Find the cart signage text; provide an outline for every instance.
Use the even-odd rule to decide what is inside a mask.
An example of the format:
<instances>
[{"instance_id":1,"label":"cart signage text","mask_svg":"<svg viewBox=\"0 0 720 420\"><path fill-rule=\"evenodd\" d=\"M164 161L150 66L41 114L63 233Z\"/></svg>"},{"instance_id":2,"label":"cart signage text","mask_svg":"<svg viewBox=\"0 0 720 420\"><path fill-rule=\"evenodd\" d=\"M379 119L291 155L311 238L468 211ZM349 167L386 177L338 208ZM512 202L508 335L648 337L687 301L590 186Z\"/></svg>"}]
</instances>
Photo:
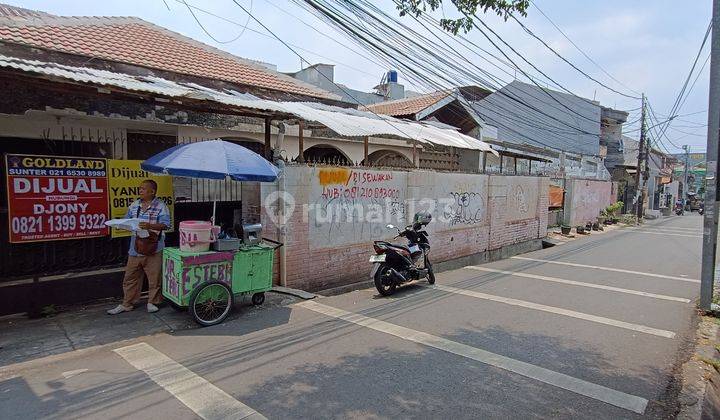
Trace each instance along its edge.
<instances>
[{"instance_id":1,"label":"cart signage text","mask_svg":"<svg viewBox=\"0 0 720 420\"><path fill-rule=\"evenodd\" d=\"M16 243L72 239L102 236L108 235L108 229L104 224L108 216L107 164L105 159L95 158L69 157L5 154L9 219L9 242Z\"/></svg>"},{"instance_id":2,"label":"cart signage text","mask_svg":"<svg viewBox=\"0 0 720 420\"><path fill-rule=\"evenodd\" d=\"M165 258L164 262L163 283L163 287L167 294L177 302L183 301L196 287L203 283L211 281L219 281L231 286L232 280L233 254L225 252L216 252L193 256L183 257L181 264L171 258Z\"/></svg>"}]
</instances>

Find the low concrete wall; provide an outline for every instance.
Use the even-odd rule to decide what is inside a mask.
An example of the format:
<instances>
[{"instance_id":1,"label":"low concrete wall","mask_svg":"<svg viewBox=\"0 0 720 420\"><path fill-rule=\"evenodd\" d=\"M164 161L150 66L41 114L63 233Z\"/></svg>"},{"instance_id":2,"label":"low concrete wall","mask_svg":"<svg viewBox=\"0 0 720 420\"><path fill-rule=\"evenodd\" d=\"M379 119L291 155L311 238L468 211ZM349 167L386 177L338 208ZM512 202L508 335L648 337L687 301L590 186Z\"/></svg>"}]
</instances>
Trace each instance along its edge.
<instances>
[{"instance_id":1,"label":"low concrete wall","mask_svg":"<svg viewBox=\"0 0 720 420\"><path fill-rule=\"evenodd\" d=\"M583 225L589 221L595 221L601 210L605 208L614 202L612 194L612 183L608 181L601 181L582 179L568 179L566 182L566 192L564 210L564 223L571 226Z\"/></svg>"},{"instance_id":2,"label":"low concrete wall","mask_svg":"<svg viewBox=\"0 0 720 420\"><path fill-rule=\"evenodd\" d=\"M427 210L433 214L433 220L428 227L432 248L431 258L436 263L494 252L499 255L546 236L547 220L548 177L504 176L416 171L394 171L354 168L288 166L278 184L262 184L264 236L277 239L285 243L286 283L288 287L310 290L326 289L368 280L371 267L367 258L373 253L372 240L392 239L394 232L384 227L389 223L404 227L418 210Z\"/></svg>"}]
</instances>

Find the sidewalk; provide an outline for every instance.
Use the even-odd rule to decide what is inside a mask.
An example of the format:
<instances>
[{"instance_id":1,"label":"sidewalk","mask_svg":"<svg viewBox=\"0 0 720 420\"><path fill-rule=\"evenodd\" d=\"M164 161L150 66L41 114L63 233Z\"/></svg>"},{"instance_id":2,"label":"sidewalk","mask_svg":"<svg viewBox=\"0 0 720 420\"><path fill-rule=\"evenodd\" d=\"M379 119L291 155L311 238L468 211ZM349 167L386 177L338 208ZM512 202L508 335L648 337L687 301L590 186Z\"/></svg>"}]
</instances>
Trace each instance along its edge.
<instances>
[{"instance_id":1,"label":"sidewalk","mask_svg":"<svg viewBox=\"0 0 720 420\"><path fill-rule=\"evenodd\" d=\"M103 302L65 308L56 316L37 319L29 319L24 316L18 315L0 318L0 366L4 366L71 351L149 335L199 328L188 312L178 312L167 304L156 313L150 314L145 311L144 300L134 311L113 316L108 315L104 312L118 304L114 299ZM263 312L276 307L289 305L301 300L293 296L267 291L265 303L260 306L252 306L249 296L236 298L234 309L225 322L242 317L257 317Z\"/></svg>"}]
</instances>

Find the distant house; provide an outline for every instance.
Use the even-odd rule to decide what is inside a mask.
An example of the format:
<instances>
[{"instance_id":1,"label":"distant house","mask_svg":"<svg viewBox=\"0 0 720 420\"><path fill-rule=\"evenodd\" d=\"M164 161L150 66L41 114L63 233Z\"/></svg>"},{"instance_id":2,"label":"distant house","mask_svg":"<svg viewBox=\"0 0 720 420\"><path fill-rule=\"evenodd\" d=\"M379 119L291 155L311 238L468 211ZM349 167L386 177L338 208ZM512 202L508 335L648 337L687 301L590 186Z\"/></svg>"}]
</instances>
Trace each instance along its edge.
<instances>
[{"instance_id":1,"label":"distant house","mask_svg":"<svg viewBox=\"0 0 720 420\"><path fill-rule=\"evenodd\" d=\"M622 141L618 152L608 154L608 161L612 161L612 180L620 184L620 199L624 202L626 211L630 211L635 201L636 191L636 178L638 169L639 141L626 136L622 136ZM672 169L676 161L673 156L663 153L655 148L651 148L648 163L647 197L646 208L657 211L668 203L662 202L661 195L665 192L663 186L672 182ZM640 168L641 174L644 168Z\"/></svg>"},{"instance_id":2,"label":"distant house","mask_svg":"<svg viewBox=\"0 0 720 420\"><path fill-rule=\"evenodd\" d=\"M337 95L344 101L356 105L367 105L396 99L405 98L406 94L404 86L396 81L396 74L391 71L386 74L380 84L374 87L375 92L363 92L335 82L334 73L334 65L329 64L317 63L302 69L296 72L286 73L291 77L305 82Z\"/></svg>"}]
</instances>

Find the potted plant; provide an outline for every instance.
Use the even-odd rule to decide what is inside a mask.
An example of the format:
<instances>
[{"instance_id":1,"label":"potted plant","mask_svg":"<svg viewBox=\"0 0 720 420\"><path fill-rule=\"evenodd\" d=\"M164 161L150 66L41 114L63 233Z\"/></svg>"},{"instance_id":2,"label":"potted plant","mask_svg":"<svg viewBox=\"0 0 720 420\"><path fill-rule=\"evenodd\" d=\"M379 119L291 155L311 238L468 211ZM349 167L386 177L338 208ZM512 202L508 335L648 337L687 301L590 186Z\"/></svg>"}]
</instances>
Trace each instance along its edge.
<instances>
[{"instance_id":1,"label":"potted plant","mask_svg":"<svg viewBox=\"0 0 720 420\"><path fill-rule=\"evenodd\" d=\"M607 217L611 224L617 223L619 220L618 215L617 217L617 212L621 210L623 206L623 201L619 201L607 207L605 211L606 211Z\"/></svg>"},{"instance_id":2,"label":"potted plant","mask_svg":"<svg viewBox=\"0 0 720 420\"><path fill-rule=\"evenodd\" d=\"M583 226L576 226L576 232L579 234L585 234L585 227Z\"/></svg>"},{"instance_id":3,"label":"potted plant","mask_svg":"<svg viewBox=\"0 0 720 420\"><path fill-rule=\"evenodd\" d=\"M571 226L567 225L561 225L561 233L564 235L569 235L571 231Z\"/></svg>"},{"instance_id":4,"label":"potted plant","mask_svg":"<svg viewBox=\"0 0 720 420\"><path fill-rule=\"evenodd\" d=\"M600 214L597 219L597 223L601 225L606 223L607 217L607 213L606 209L602 209L600 212Z\"/></svg>"}]
</instances>

